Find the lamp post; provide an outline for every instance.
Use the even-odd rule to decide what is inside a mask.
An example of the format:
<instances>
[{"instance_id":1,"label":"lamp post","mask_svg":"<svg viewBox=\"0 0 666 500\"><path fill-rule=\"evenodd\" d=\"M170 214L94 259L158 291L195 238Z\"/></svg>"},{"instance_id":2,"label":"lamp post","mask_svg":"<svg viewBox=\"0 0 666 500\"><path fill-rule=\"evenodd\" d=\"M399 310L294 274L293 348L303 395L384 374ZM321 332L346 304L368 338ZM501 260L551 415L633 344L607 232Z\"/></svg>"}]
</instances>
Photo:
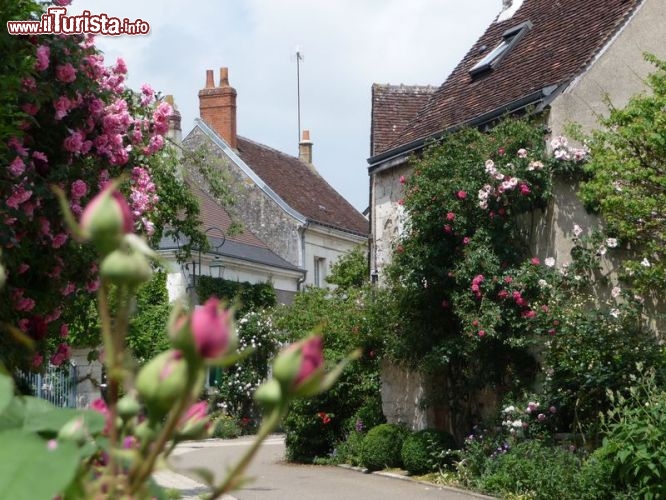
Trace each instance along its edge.
<instances>
[{"instance_id":1,"label":"lamp post","mask_svg":"<svg viewBox=\"0 0 666 500\"><path fill-rule=\"evenodd\" d=\"M219 251L226 241L226 236L223 230L217 227L209 227L203 232L208 241L208 234L213 231L217 232L220 235L216 238L220 240L217 244L211 245L211 249L214 256L212 260L208 262L208 275L212 277L221 278L225 267ZM198 302L198 298L196 295L196 287L198 279L202 274L202 249L200 246L197 250L198 259L195 262L194 258L191 263L192 267L191 282L192 298Z\"/></svg>"}]
</instances>

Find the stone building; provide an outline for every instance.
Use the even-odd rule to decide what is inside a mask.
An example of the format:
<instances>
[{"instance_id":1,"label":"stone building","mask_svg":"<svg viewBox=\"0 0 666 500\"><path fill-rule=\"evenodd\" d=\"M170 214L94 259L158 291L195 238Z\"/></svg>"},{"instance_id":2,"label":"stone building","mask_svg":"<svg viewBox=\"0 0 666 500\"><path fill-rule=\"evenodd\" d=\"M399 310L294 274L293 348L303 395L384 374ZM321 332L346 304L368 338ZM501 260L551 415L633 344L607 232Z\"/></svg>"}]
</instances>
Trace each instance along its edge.
<instances>
[{"instance_id":1,"label":"stone building","mask_svg":"<svg viewBox=\"0 0 666 500\"><path fill-rule=\"evenodd\" d=\"M183 150L201 155L213 176L220 177L230 190L235 203L228 205L215 198L214 191L197 165L183 156L184 174L201 204L202 229L207 232L211 251L195 258L188 268L174 268L169 278L170 296L183 295L191 284L192 269L198 268L202 274L214 274L220 260L224 267L224 278L254 283L270 281L275 285L280 302L289 303L296 292L306 285L326 287L326 276L331 266L339 257L358 245L367 243L368 220L325 181L318 173L312 162L312 142L308 131L304 131L299 147L299 158L291 156L237 134L237 91L229 85L228 68L220 68L219 85L215 86L213 70L207 70L205 86L199 93L200 115L193 128L182 141ZM180 128L179 118L176 114L173 118L172 135L177 140ZM163 252L177 251L177 242L163 242ZM242 233L234 234L229 231L234 221L242 226Z\"/></svg>"},{"instance_id":2,"label":"stone building","mask_svg":"<svg viewBox=\"0 0 666 500\"><path fill-rule=\"evenodd\" d=\"M368 161L370 180L370 264L381 282L384 268L390 260L392 246L400 231L404 215L397 201L405 195L399 178L410 174L410 157L420 152L428 141L445 137L446 133L463 126L486 127L505 114L540 113L553 136L562 135L567 122L579 123L587 132L595 126L598 116L607 112L607 99L615 106L622 107L631 96L645 89L644 78L654 68L643 59L644 52L666 59L666 2L659 0L515 0L503 2L503 9L440 87L435 89L416 86L373 86L371 129L371 156ZM576 195L576 186L556 180L553 201L543 217L533 229L535 255L555 257L558 262L568 261L570 254L573 223L589 229L599 223L584 210ZM387 365L383 373L384 388L383 393L384 409L390 421L401 420L417 428L432 424L432 416L418 404L424 395L423 382L417 374L408 374Z\"/></svg>"}]
</instances>

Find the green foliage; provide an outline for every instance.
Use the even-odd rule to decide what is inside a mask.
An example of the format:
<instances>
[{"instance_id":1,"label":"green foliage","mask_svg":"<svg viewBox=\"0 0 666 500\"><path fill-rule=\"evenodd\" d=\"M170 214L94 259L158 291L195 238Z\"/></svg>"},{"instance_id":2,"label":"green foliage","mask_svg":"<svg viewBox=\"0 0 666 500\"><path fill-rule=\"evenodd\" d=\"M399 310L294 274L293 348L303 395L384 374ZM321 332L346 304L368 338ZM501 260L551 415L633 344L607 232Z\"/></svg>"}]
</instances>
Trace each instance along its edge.
<instances>
[{"instance_id":1,"label":"green foliage","mask_svg":"<svg viewBox=\"0 0 666 500\"><path fill-rule=\"evenodd\" d=\"M403 443L401 451L401 456L402 462L406 470L411 474L420 475L435 471L451 463L451 455L447 452L457 448L455 441L452 435L446 432L433 429L425 429L411 434L406 437Z\"/></svg>"},{"instance_id":2,"label":"green foliage","mask_svg":"<svg viewBox=\"0 0 666 500\"><path fill-rule=\"evenodd\" d=\"M406 428L393 424L382 424L369 430L363 441L361 453L361 462L364 467L371 471L380 470L386 468L401 467L402 463L401 452L404 441L408 433Z\"/></svg>"},{"instance_id":3,"label":"green foliage","mask_svg":"<svg viewBox=\"0 0 666 500\"><path fill-rule=\"evenodd\" d=\"M252 396L261 383L269 377L269 366L279 349L283 345L284 339L274 326L269 312L263 311L251 311L242 316L237 323L238 347L241 351L250 350L251 354L240 362L224 371L218 370L214 371L215 379L209 382L218 391L213 398L213 405L220 407L240 425L242 434L252 433L257 427L260 422L260 411Z\"/></svg>"},{"instance_id":4,"label":"green foliage","mask_svg":"<svg viewBox=\"0 0 666 500\"><path fill-rule=\"evenodd\" d=\"M324 289L310 288L296 296L294 303L290 306L280 306L275 310L274 323L287 339L296 340L306 337L313 331L320 331L324 337L324 351L326 362L333 362L356 348L363 349L363 356L347 368L338 381L329 391L306 401L295 404L284 423L288 458L297 461L311 462L316 456L329 456L338 442L344 441L350 429L354 428L357 418L367 418L369 422L361 422L365 425L379 418L376 413L381 413L379 367L376 352L377 348L369 333L369 322L365 312L369 300L366 289L352 289L332 293ZM321 418L320 414L328 415L330 421Z\"/></svg>"},{"instance_id":5,"label":"green foliage","mask_svg":"<svg viewBox=\"0 0 666 500\"><path fill-rule=\"evenodd\" d=\"M311 463L318 457L326 457L330 455L333 449L333 445L337 440L340 424L335 415L321 410L331 405L326 398L318 397L313 399L295 401L290 408L290 412L285 419L283 425L286 434L285 438L286 454L289 461L304 463ZM331 418L329 422L325 417Z\"/></svg>"},{"instance_id":6,"label":"green foliage","mask_svg":"<svg viewBox=\"0 0 666 500\"><path fill-rule=\"evenodd\" d=\"M7 375L0 373L0 438L3 444L0 448L0 486L4 496L19 499L54 498L72 486L82 459L90 457L94 451L79 447L76 442L58 433L62 428L80 418L83 429L92 435L99 435L104 427L104 416L88 410L78 410L57 408L46 401L28 396L13 396L14 388L11 380ZM34 481L37 476L40 480Z\"/></svg>"},{"instance_id":7,"label":"green foliage","mask_svg":"<svg viewBox=\"0 0 666 500\"><path fill-rule=\"evenodd\" d=\"M130 326L127 339L127 344L136 359L141 364L156 355L168 349L170 345L166 329L171 307L168 302L168 292L166 286L166 273L162 271L157 271L149 282L142 287L137 294L136 303L136 311L130 322Z\"/></svg>"},{"instance_id":8,"label":"green foliage","mask_svg":"<svg viewBox=\"0 0 666 500\"><path fill-rule=\"evenodd\" d=\"M365 434L355 430L350 432L346 439L337 445L333 458L336 463L345 464L349 464L353 466L360 466L362 461L362 447Z\"/></svg>"},{"instance_id":9,"label":"green foliage","mask_svg":"<svg viewBox=\"0 0 666 500\"><path fill-rule=\"evenodd\" d=\"M577 474L581 465L581 461L574 453L555 447L547 446L538 441L529 440L518 444L509 451L488 462L487 466L479 481L479 486L488 493L522 495L526 498L537 500L550 500L554 498L580 498L581 491L578 485Z\"/></svg>"},{"instance_id":10,"label":"green foliage","mask_svg":"<svg viewBox=\"0 0 666 500\"><path fill-rule=\"evenodd\" d=\"M235 417L226 414L222 414L211 420L214 427L211 437L219 439L233 439L242 435L242 429Z\"/></svg>"},{"instance_id":11,"label":"green foliage","mask_svg":"<svg viewBox=\"0 0 666 500\"><path fill-rule=\"evenodd\" d=\"M368 283L369 275L368 271L367 250L365 246L359 245L345 255L338 259L333 265L329 273L326 277L326 281L331 284L337 285L340 289L358 288Z\"/></svg>"},{"instance_id":12,"label":"green foliage","mask_svg":"<svg viewBox=\"0 0 666 500\"><path fill-rule=\"evenodd\" d=\"M213 296L226 301L233 305L237 305L237 317L246 313L246 312L276 306L277 296L274 287L270 282L252 284L248 282L241 282L206 276L197 277L196 289L200 302L205 302L208 298Z\"/></svg>"},{"instance_id":13,"label":"green foliage","mask_svg":"<svg viewBox=\"0 0 666 500\"><path fill-rule=\"evenodd\" d=\"M646 79L651 92L634 96L623 109L611 108L609 117L599 120L602 128L594 132L588 142L591 154L585 170L590 179L581 186L580 194L589 208L601 214L610 234L617 237L625 248L632 249L621 271L624 277L634 282L642 292L663 290L666 282L666 254L664 242L666 238L666 203L664 159L666 155L666 63L648 55L648 60L655 65L656 71Z\"/></svg>"},{"instance_id":14,"label":"green foliage","mask_svg":"<svg viewBox=\"0 0 666 500\"><path fill-rule=\"evenodd\" d=\"M633 385L629 389L629 393L626 397L621 393L615 393L612 397L614 407L608 411L606 422L606 436L600 449L597 454L598 459L611 463L611 480L617 490L631 492L635 498L650 499L664 498L666 494L666 449L664 445L666 438L666 390L657 386L656 375L652 370L643 373L638 377L632 376Z\"/></svg>"}]
</instances>

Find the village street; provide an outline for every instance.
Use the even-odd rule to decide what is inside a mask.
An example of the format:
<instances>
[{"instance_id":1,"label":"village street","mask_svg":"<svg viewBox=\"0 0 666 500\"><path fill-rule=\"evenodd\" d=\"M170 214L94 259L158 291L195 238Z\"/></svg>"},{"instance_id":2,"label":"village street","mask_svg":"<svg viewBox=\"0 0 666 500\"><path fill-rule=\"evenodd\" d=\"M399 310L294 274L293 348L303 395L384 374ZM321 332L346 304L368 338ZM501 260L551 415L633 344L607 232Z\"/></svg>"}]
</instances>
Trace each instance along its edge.
<instances>
[{"instance_id":1,"label":"village street","mask_svg":"<svg viewBox=\"0 0 666 500\"><path fill-rule=\"evenodd\" d=\"M268 439L249 468L252 481L241 490L233 493L233 497L239 500L328 500L427 500L431 499L446 500L464 500L474 498L490 498L460 491L376 474L368 474L333 466L318 466L291 464L284 461L284 442L282 436L275 436ZM172 461L177 471L196 480L196 475L187 470L202 467L210 469L219 480L227 467L237 459L251 442L251 438L241 438L234 440L214 440L188 443L178 448ZM163 484L180 488L185 498L196 498L207 490L203 487L182 487L183 483L178 484L177 476L167 476Z\"/></svg>"}]
</instances>

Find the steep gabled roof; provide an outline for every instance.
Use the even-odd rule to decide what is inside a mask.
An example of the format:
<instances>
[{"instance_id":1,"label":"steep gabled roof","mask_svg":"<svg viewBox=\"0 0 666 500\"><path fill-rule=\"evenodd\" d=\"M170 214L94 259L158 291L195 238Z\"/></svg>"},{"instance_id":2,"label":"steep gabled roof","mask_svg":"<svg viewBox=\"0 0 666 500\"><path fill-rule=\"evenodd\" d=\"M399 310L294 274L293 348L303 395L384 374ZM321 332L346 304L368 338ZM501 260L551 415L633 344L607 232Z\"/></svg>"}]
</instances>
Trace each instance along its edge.
<instances>
[{"instance_id":1,"label":"steep gabled roof","mask_svg":"<svg viewBox=\"0 0 666 500\"><path fill-rule=\"evenodd\" d=\"M227 210L208 193L201 188L195 180L189 180L188 183L191 191L198 200L200 207L200 215L201 229L204 231L210 228L218 228L223 231L227 240L263 248L268 248L266 244L253 233L245 228L239 234L229 235L230 229L233 222L231 217ZM211 232L210 237L219 237L220 235L215 232Z\"/></svg>"},{"instance_id":2,"label":"steep gabled roof","mask_svg":"<svg viewBox=\"0 0 666 500\"><path fill-rule=\"evenodd\" d=\"M187 183L190 189L199 202L200 206L200 216L201 230L206 231L212 229L221 230L222 234L218 231L212 231L206 234L211 249L210 253L254 263L292 271L304 272L300 268L291 264L270 250L265 243L247 228L243 228L239 234L229 234L233 221L226 209L209 194L193 179L188 179ZM177 242L172 238L167 237L161 240L159 248L164 251L181 247L185 242L181 241Z\"/></svg>"},{"instance_id":3,"label":"steep gabled roof","mask_svg":"<svg viewBox=\"0 0 666 500\"><path fill-rule=\"evenodd\" d=\"M566 85L583 72L618 31L642 0L526 0L510 19L493 22L447 79L392 143L390 149L398 149L402 146L434 136L450 128L473 122L480 117L492 115L496 111L511 111L513 107L536 103L541 98L547 97L554 89ZM495 67L472 76L469 71L502 41L507 31L529 21L531 26Z\"/></svg>"},{"instance_id":4,"label":"steep gabled roof","mask_svg":"<svg viewBox=\"0 0 666 500\"><path fill-rule=\"evenodd\" d=\"M368 221L343 197L305 163L296 158L261 144L239 136L238 141L238 156L279 196L291 207L311 221L362 236L368 235Z\"/></svg>"},{"instance_id":5,"label":"steep gabled roof","mask_svg":"<svg viewBox=\"0 0 666 500\"><path fill-rule=\"evenodd\" d=\"M426 103L437 88L433 86L376 84L372 88L371 135L371 157L384 151L397 140L399 133L403 131L409 122Z\"/></svg>"}]
</instances>

